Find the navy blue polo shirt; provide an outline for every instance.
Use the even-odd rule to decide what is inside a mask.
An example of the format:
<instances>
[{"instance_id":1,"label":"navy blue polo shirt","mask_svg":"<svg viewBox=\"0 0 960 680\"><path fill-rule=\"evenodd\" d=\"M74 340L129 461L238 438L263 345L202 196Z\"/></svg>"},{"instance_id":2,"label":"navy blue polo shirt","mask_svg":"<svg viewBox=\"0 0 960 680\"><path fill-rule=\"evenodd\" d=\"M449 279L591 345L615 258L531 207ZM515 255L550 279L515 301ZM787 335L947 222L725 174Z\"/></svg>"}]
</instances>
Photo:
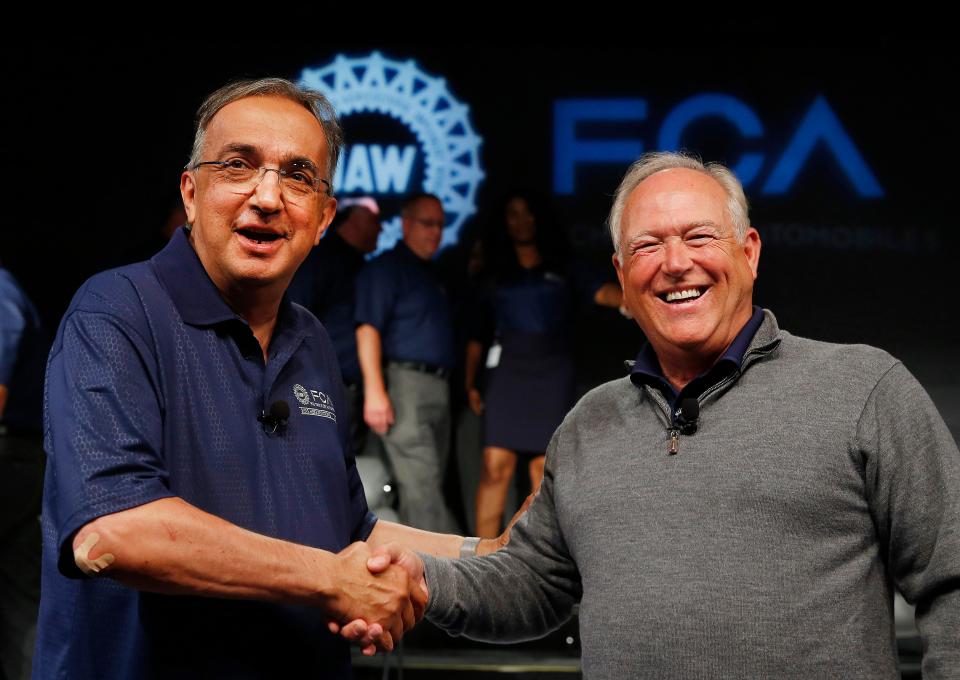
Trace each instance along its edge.
<instances>
[{"instance_id":1,"label":"navy blue polo shirt","mask_svg":"<svg viewBox=\"0 0 960 680\"><path fill-rule=\"evenodd\" d=\"M44 442L49 457L44 491L42 596L34 670L34 678L293 677L350 677L349 648L326 630L323 615L315 609L266 603L144 593L106 578L82 579L72 560L71 540L76 531L93 519L172 495L254 532L335 552L368 536L376 520L368 511L353 458L349 454L346 403L333 348L318 321L303 308L283 300L266 363L250 327L225 304L181 230L153 260L96 275L79 289L60 326L48 363ZM256 416L281 399L289 404L289 423L277 433L268 434Z\"/></svg>"},{"instance_id":2,"label":"navy blue polo shirt","mask_svg":"<svg viewBox=\"0 0 960 680\"><path fill-rule=\"evenodd\" d=\"M388 360L423 363L451 369L455 362L453 344L452 322L448 299L431 263L420 259L401 240L395 247L371 261L360 273L357 280L357 301L354 319L357 325L368 324L380 331L384 358Z\"/></svg>"},{"instance_id":3,"label":"navy blue polo shirt","mask_svg":"<svg viewBox=\"0 0 960 680\"><path fill-rule=\"evenodd\" d=\"M761 325L764 317L762 308L754 305L752 316L738 333L731 344L710 369L695 378L678 393L664 376L658 359L651 345L647 343L642 349L635 360L630 377L632 382L639 387L645 384L653 386L660 390L671 404L671 410L676 413L676 408L683 399L692 397L696 398L709 387L717 383L724 377L740 369L745 354L755 334Z\"/></svg>"},{"instance_id":4,"label":"navy blue polo shirt","mask_svg":"<svg viewBox=\"0 0 960 680\"><path fill-rule=\"evenodd\" d=\"M496 278L491 290L486 292L482 304L489 308L474 316L470 331L473 338L488 342L492 340L490 330L483 327L491 318L495 327L493 335L534 334L565 336L569 329L572 305L578 299L585 303L590 303L605 281L596 272L578 260L573 260L565 271L544 265L528 268L515 265Z\"/></svg>"}]
</instances>

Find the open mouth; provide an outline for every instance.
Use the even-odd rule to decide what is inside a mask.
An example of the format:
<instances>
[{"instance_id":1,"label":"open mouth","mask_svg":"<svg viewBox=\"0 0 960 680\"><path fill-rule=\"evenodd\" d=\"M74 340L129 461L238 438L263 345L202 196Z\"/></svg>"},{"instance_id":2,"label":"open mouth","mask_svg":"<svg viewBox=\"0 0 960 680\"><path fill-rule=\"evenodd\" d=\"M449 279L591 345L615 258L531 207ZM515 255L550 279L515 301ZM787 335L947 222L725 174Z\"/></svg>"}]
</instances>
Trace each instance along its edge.
<instances>
[{"instance_id":1,"label":"open mouth","mask_svg":"<svg viewBox=\"0 0 960 680\"><path fill-rule=\"evenodd\" d=\"M669 304L679 304L696 300L702 296L707 291L707 287L696 287L666 292L658 295L660 299Z\"/></svg>"},{"instance_id":2,"label":"open mouth","mask_svg":"<svg viewBox=\"0 0 960 680\"><path fill-rule=\"evenodd\" d=\"M242 236L253 241L258 244L273 242L283 237L282 234L271 231L248 228L243 228L235 231Z\"/></svg>"}]
</instances>

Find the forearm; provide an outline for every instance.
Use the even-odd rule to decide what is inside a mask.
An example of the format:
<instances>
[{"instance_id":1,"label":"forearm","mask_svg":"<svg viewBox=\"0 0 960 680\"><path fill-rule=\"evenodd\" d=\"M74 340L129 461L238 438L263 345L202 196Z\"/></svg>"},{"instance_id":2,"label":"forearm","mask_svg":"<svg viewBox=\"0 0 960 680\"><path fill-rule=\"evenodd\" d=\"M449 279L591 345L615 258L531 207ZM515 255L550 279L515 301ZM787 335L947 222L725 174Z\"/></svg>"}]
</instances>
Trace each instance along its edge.
<instances>
[{"instance_id":1,"label":"forearm","mask_svg":"<svg viewBox=\"0 0 960 680\"><path fill-rule=\"evenodd\" d=\"M383 520L379 520L367 540L368 545L374 550L389 543L396 543L420 553L424 553L440 557L458 557L463 541L463 537L450 534L441 534L427 531Z\"/></svg>"},{"instance_id":2,"label":"forearm","mask_svg":"<svg viewBox=\"0 0 960 680\"><path fill-rule=\"evenodd\" d=\"M0 418L3 415L9 392L8 388L4 385L0 383Z\"/></svg>"},{"instance_id":3,"label":"forearm","mask_svg":"<svg viewBox=\"0 0 960 680\"><path fill-rule=\"evenodd\" d=\"M556 517L552 494L551 457L548 453L548 468L540 493L529 497L511 524L508 544L489 557L460 560L449 560L424 557L427 585L430 595L427 616L437 625L455 635L463 634L478 640L510 642L536 638L556 628L568 618L573 606L580 598L582 590L579 572L568 551Z\"/></svg>"},{"instance_id":4,"label":"forearm","mask_svg":"<svg viewBox=\"0 0 960 680\"><path fill-rule=\"evenodd\" d=\"M380 333L376 328L368 324L357 326L356 333L358 358L361 368L364 384L364 390L369 393L386 393L382 364L382 346Z\"/></svg>"},{"instance_id":5,"label":"forearm","mask_svg":"<svg viewBox=\"0 0 960 680\"><path fill-rule=\"evenodd\" d=\"M935 680L958 677L954 673L960 672L960 599L960 587L947 586L944 592L935 597L931 602L918 603L917 625L923 642L922 677L929 680Z\"/></svg>"},{"instance_id":6,"label":"forearm","mask_svg":"<svg viewBox=\"0 0 960 680\"><path fill-rule=\"evenodd\" d=\"M483 346L479 341L471 340L467 345L464 370L465 376L465 380L464 385L467 392L476 387L476 378L482 357L483 350Z\"/></svg>"},{"instance_id":7,"label":"forearm","mask_svg":"<svg viewBox=\"0 0 960 680\"><path fill-rule=\"evenodd\" d=\"M435 533L383 520L379 520L367 540L368 545L374 550L387 544L394 543L418 552L438 557L456 558L461 556L461 550L465 538L457 535ZM477 546L476 554L485 555L496 551L507 544L510 535L506 533L495 539L482 539Z\"/></svg>"},{"instance_id":8,"label":"forearm","mask_svg":"<svg viewBox=\"0 0 960 680\"><path fill-rule=\"evenodd\" d=\"M541 571L543 565L528 564L520 554L508 548L488 557L459 560L446 560L425 556L426 582L430 595L426 615L433 623L453 635L464 635L476 640L495 642L517 642L538 638L557 628L568 619L580 595L579 582L565 574L561 576Z\"/></svg>"},{"instance_id":9,"label":"forearm","mask_svg":"<svg viewBox=\"0 0 960 680\"><path fill-rule=\"evenodd\" d=\"M262 600L318 606L326 605L331 591L329 575L335 572L333 567L334 555L322 550L283 541L251 532L201 510L178 498L167 498L96 519L79 530L73 541L75 553L86 545L88 560L92 561L105 555L112 555L112 562L99 573L139 589L170 594L189 594L213 597Z\"/></svg>"},{"instance_id":10,"label":"forearm","mask_svg":"<svg viewBox=\"0 0 960 680\"><path fill-rule=\"evenodd\" d=\"M619 286L615 283L607 282L600 287L596 292L594 296L594 303L601 306L616 308L621 306L623 298L622 292Z\"/></svg>"}]
</instances>

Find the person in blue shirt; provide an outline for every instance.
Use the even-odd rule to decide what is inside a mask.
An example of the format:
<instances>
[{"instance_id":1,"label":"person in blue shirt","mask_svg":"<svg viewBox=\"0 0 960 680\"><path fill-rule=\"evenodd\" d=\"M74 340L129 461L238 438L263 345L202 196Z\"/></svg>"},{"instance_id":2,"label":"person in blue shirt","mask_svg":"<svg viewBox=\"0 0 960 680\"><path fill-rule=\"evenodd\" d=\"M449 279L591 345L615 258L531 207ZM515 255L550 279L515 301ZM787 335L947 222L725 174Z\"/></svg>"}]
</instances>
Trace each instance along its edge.
<instances>
[{"instance_id":1,"label":"person in blue shirt","mask_svg":"<svg viewBox=\"0 0 960 680\"><path fill-rule=\"evenodd\" d=\"M618 285L604 281L565 253L560 235L549 232L533 199L522 192L508 197L504 204L504 223L490 233L485 242L485 282L467 349L465 365L465 387L470 407L478 415L484 414L483 469L476 496L477 536L495 537L499 532L506 499L519 455L527 461L532 490L537 490L544 470L544 453L551 436L573 404L575 395L575 366L569 338L572 306L577 295L586 301L615 308L621 305L622 296ZM484 346L488 348L485 393L478 388Z\"/></svg>"},{"instance_id":2,"label":"person in blue shirt","mask_svg":"<svg viewBox=\"0 0 960 680\"><path fill-rule=\"evenodd\" d=\"M440 247L445 217L440 199L428 193L408 197L401 209L403 237L396 247L370 262L357 279L356 338L364 385L364 421L381 437L397 484L400 520L405 524L432 531L455 532L458 527L443 498L442 479L449 446L450 422L448 377L454 364L452 322L447 296L430 261Z\"/></svg>"},{"instance_id":3,"label":"person in blue shirt","mask_svg":"<svg viewBox=\"0 0 960 680\"><path fill-rule=\"evenodd\" d=\"M377 520L368 510L347 438L348 428L342 384L330 340L316 318L284 297L289 282L334 215L337 206L330 185L342 140L333 110L322 96L281 79L236 82L215 92L201 105L192 156L180 182L188 225L152 260L93 276L76 294L62 321L48 362L44 441L49 458L44 491L42 596L34 668L34 678L146 678L351 677L347 643L332 633L354 618L366 621L365 652L388 648L421 617L424 598L420 582L397 568L372 576L366 563L374 547L397 539L420 550L453 556L478 547L460 537L433 535Z\"/></svg>"},{"instance_id":4,"label":"person in blue shirt","mask_svg":"<svg viewBox=\"0 0 960 680\"><path fill-rule=\"evenodd\" d=\"M44 459L41 437L41 399L44 359L47 347L36 308L9 271L0 266L0 679L13 680L29 679L40 592L40 537L39 518Z\"/></svg>"}]
</instances>

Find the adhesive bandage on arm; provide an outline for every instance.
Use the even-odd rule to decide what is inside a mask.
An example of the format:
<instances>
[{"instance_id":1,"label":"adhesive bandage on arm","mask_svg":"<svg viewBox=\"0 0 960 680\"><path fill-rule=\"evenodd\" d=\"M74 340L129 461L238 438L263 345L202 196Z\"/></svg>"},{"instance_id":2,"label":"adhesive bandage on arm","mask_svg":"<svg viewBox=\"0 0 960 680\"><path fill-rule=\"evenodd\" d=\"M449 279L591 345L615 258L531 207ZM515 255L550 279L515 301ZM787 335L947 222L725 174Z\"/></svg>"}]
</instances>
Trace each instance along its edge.
<instances>
[{"instance_id":1,"label":"adhesive bandage on arm","mask_svg":"<svg viewBox=\"0 0 960 680\"><path fill-rule=\"evenodd\" d=\"M90 560L89 555L90 550L97 544L100 538L99 534L95 532L89 533L81 544L74 549L74 559L76 564L83 573L88 576L96 575L109 566L115 561L114 555L110 553L104 553L95 559Z\"/></svg>"}]
</instances>

